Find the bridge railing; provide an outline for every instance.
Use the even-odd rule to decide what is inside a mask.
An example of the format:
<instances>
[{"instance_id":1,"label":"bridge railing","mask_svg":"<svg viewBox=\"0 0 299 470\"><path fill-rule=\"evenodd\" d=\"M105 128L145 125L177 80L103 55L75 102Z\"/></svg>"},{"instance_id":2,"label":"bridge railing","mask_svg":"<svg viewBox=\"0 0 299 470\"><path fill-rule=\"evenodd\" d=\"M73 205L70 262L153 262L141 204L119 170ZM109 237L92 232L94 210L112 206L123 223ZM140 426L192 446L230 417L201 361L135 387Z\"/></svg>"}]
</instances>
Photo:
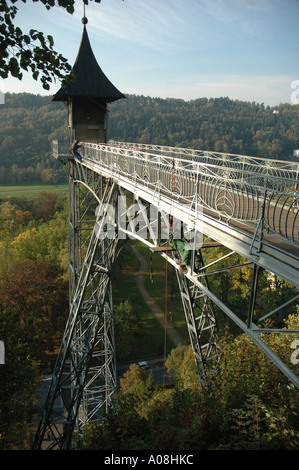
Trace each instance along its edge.
<instances>
[{"instance_id":1,"label":"bridge railing","mask_svg":"<svg viewBox=\"0 0 299 470\"><path fill-rule=\"evenodd\" d=\"M162 146L148 144L130 143L117 142L113 141L108 144L120 148L125 148L133 150L139 150L158 155L168 156L172 158L190 159L204 163L216 165L220 167L223 166L227 168L238 169L242 171L252 171L256 173L268 174L274 176L296 179L298 180L299 168L299 162L294 162L264 158L217 152L198 150L185 148Z\"/></svg>"},{"instance_id":2,"label":"bridge railing","mask_svg":"<svg viewBox=\"0 0 299 470\"><path fill-rule=\"evenodd\" d=\"M253 159L249 157L235 156L235 161L226 158L219 162L219 155L205 153L201 156L191 149L187 158L183 158L156 151L135 146L106 145L85 143L85 158L93 160L113 172L145 186L149 186L155 191L161 191L190 204L200 203L204 209L212 211L215 217L227 223L231 220L247 223L258 224L263 218L263 229L281 237L292 244L298 245L299 216L298 211L299 204L298 181L298 165L292 162L273 162L262 164L263 159ZM175 149L179 152L186 149Z\"/></svg>"}]
</instances>

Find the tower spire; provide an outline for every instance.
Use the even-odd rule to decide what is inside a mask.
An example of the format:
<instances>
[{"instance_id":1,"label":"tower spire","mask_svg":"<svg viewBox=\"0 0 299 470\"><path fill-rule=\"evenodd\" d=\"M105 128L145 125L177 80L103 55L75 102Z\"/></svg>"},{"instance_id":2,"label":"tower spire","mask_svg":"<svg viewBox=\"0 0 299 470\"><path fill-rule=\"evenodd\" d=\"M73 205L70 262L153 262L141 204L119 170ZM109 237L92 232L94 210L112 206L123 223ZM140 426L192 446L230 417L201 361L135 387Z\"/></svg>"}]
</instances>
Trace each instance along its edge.
<instances>
[{"instance_id":1,"label":"tower spire","mask_svg":"<svg viewBox=\"0 0 299 470\"><path fill-rule=\"evenodd\" d=\"M88 20L85 13L85 3L84 1L83 8L83 19L82 17L81 21L85 26L88 22Z\"/></svg>"},{"instance_id":2,"label":"tower spire","mask_svg":"<svg viewBox=\"0 0 299 470\"><path fill-rule=\"evenodd\" d=\"M90 44L86 25L88 21L85 15L81 20L83 24L83 31L80 46L76 60L72 69L72 74L75 80L69 79L53 97L53 101L62 101L67 104L70 133L70 140L79 139L79 140L97 143L102 142L106 142L107 118L108 114L107 105L112 102L125 97L111 82L106 76L97 62Z\"/></svg>"}]
</instances>

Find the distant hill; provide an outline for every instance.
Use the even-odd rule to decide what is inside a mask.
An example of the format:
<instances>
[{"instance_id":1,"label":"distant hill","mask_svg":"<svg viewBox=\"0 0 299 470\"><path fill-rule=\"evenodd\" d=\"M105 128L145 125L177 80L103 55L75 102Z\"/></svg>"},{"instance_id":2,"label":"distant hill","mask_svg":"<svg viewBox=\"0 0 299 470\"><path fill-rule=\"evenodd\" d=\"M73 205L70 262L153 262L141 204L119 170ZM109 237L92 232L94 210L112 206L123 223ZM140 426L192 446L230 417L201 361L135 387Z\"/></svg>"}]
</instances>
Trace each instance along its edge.
<instances>
[{"instance_id":1,"label":"distant hill","mask_svg":"<svg viewBox=\"0 0 299 470\"><path fill-rule=\"evenodd\" d=\"M1 121L0 132L0 184L47 183L56 183L65 180L59 164L51 156L51 140L56 138L64 140L67 132L65 106L61 103L51 103L51 97L23 93L19 94L7 94L5 96L5 104L0 106L0 117Z\"/></svg>"},{"instance_id":2,"label":"distant hill","mask_svg":"<svg viewBox=\"0 0 299 470\"><path fill-rule=\"evenodd\" d=\"M293 150L299 147L299 106L284 104L274 108L266 107L262 104L238 101L227 98L208 99L204 98L188 101L177 99L163 99L132 95L127 95L127 99L121 100L109 105L108 138L116 140L184 147L288 160L293 159ZM43 96L24 93L16 94L6 93L5 104L0 106L0 184L46 182L55 183L65 179L65 175L58 163L51 156L51 140L56 139L67 146L67 114L64 104L51 102L52 96Z\"/></svg>"},{"instance_id":3,"label":"distant hill","mask_svg":"<svg viewBox=\"0 0 299 470\"><path fill-rule=\"evenodd\" d=\"M266 107L262 104L219 98L214 99L200 98L195 100L187 101L176 99L162 99L131 95L128 100L122 100L112 105L109 123L109 135L111 139L191 148L286 160L293 159L293 150L299 147L299 106L283 104L274 108Z\"/></svg>"}]
</instances>

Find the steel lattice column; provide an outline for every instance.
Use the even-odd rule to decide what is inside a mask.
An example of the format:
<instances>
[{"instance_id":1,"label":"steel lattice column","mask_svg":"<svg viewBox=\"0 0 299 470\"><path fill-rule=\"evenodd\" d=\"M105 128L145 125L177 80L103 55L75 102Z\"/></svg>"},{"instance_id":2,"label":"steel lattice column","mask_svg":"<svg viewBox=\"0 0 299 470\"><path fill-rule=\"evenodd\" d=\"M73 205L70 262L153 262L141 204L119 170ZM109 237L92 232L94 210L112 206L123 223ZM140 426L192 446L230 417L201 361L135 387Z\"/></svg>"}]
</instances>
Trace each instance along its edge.
<instances>
[{"instance_id":1,"label":"steel lattice column","mask_svg":"<svg viewBox=\"0 0 299 470\"><path fill-rule=\"evenodd\" d=\"M105 217L94 217L95 208L100 202L104 208L114 204L118 193L115 184L71 162L69 163L70 213L69 247L70 251L70 312L55 367L44 410L34 442L34 449L68 449L77 419L82 425L90 419L90 410L102 413L102 404L105 404L105 411L111 402L116 385L113 336L113 323L110 276L111 270L116 254L117 238L102 237L98 235L104 232ZM93 388L95 381L101 379L100 392L96 395L97 405L88 402L94 400Z\"/></svg>"},{"instance_id":2,"label":"steel lattice column","mask_svg":"<svg viewBox=\"0 0 299 470\"><path fill-rule=\"evenodd\" d=\"M110 407L114 405L115 399L115 393L117 385L115 355L114 332L114 327L112 301L112 291L110 286L102 317L102 321L98 332L90 366L88 372L86 384L84 388L80 409L78 415L78 428L81 430L86 423L93 421L98 421L107 413Z\"/></svg>"},{"instance_id":3,"label":"steel lattice column","mask_svg":"<svg viewBox=\"0 0 299 470\"><path fill-rule=\"evenodd\" d=\"M194 284L189 282L186 276L182 275L176 269L176 273L186 319L187 326L195 360L195 362L201 385L203 388L205 383L204 379L207 374L217 369L221 356L221 352L218 343L218 332L216 319L213 308L213 305L208 296L204 294L200 288ZM203 262L201 250L197 250L197 254L193 253L192 266L193 271L200 267L203 268ZM204 281L207 286L208 283L207 278Z\"/></svg>"}]
</instances>

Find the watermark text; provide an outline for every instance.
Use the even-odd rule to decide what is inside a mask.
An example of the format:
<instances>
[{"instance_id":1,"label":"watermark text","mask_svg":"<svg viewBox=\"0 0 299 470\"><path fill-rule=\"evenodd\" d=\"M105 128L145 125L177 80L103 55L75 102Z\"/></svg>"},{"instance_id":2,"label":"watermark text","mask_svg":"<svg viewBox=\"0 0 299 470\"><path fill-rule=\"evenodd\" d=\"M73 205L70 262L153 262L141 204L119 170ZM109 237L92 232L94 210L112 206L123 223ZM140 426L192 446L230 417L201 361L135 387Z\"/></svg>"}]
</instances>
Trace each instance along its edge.
<instances>
[{"instance_id":1,"label":"watermark text","mask_svg":"<svg viewBox=\"0 0 299 470\"><path fill-rule=\"evenodd\" d=\"M291 83L290 87L295 90L291 93L290 98L291 104L299 104L299 80L293 80Z\"/></svg>"},{"instance_id":2,"label":"watermark text","mask_svg":"<svg viewBox=\"0 0 299 470\"><path fill-rule=\"evenodd\" d=\"M5 349L4 342L2 341L0 341L0 365L3 364L5 364Z\"/></svg>"},{"instance_id":3,"label":"watermark text","mask_svg":"<svg viewBox=\"0 0 299 470\"><path fill-rule=\"evenodd\" d=\"M299 364L299 340L294 340L291 344L291 348L296 350L291 354L291 362L294 366L295 365ZM295 349L296 348L298 349Z\"/></svg>"},{"instance_id":4,"label":"watermark text","mask_svg":"<svg viewBox=\"0 0 299 470\"><path fill-rule=\"evenodd\" d=\"M169 240L170 236L174 240L180 240L184 239L188 244L190 249L199 249L202 245L202 231L195 229L194 224L184 222L165 212L159 211L156 206L152 204L145 206L140 203L133 203L127 207L126 196L119 196L118 200L116 205L104 204L98 205L95 212L97 219L95 230L98 239L116 239L137 238L145 240L149 237L153 240L157 241L161 241Z\"/></svg>"}]
</instances>

